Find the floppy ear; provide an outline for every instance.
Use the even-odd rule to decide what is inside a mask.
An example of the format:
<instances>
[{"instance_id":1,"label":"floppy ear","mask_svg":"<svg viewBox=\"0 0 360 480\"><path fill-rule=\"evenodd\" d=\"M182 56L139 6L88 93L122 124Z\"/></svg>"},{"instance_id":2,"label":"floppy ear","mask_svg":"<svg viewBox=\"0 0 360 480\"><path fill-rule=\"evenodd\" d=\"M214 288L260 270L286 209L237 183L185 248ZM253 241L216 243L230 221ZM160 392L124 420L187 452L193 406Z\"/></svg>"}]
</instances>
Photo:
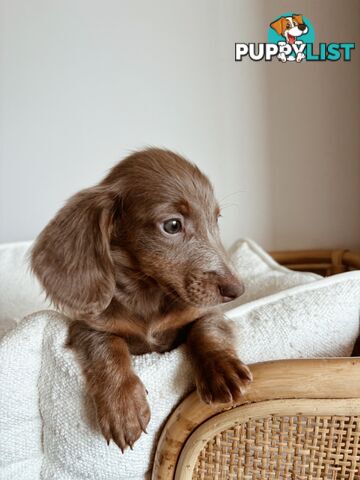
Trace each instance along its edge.
<instances>
[{"instance_id":1,"label":"floppy ear","mask_svg":"<svg viewBox=\"0 0 360 480\"><path fill-rule=\"evenodd\" d=\"M277 20L271 23L270 26L272 28L280 35L282 35L283 31L283 24L284 18L282 17Z\"/></svg>"},{"instance_id":2,"label":"floppy ear","mask_svg":"<svg viewBox=\"0 0 360 480\"><path fill-rule=\"evenodd\" d=\"M303 16L298 14L293 14L293 18L299 23L297 24L301 24L305 23L303 21Z\"/></svg>"},{"instance_id":3,"label":"floppy ear","mask_svg":"<svg viewBox=\"0 0 360 480\"><path fill-rule=\"evenodd\" d=\"M110 253L110 238L112 227L115 200L111 198L105 188L97 186L80 192L72 197L45 228L41 233L36 241L31 253L31 266L33 271L39 279L48 295L56 306L60 306L74 313L93 315L98 314L105 310L113 297L115 289L115 281L113 264Z\"/></svg>"}]
</instances>

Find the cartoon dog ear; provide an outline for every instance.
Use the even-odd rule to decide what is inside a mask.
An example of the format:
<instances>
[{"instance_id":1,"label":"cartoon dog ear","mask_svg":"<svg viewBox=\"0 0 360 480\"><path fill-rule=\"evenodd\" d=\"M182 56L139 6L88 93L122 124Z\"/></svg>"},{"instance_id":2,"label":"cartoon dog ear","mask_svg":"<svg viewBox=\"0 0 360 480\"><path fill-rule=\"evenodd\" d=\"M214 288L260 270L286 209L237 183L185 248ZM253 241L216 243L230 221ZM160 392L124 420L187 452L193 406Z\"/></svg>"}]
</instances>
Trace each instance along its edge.
<instances>
[{"instance_id":1,"label":"cartoon dog ear","mask_svg":"<svg viewBox=\"0 0 360 480\"><path fill-rule=\"evenodd\" d=\"M272 28L280 35L282 35L284 30L284 20L286 20L282 17L277 20L271 23L270 26Z\"/></svg>"},{"instance_id":2,"label":"cartoon dog ear","mask_svg":"<svg viewBox=\"0 0 360 480\"><path fill-rule=\"evenodd\" d=\"M110 253L110 238L115 208L114 201L104 187L97 186L80 192L72 197L40 234L33 247L31 254L31 266L34 273L38 277L46 292L56 306L61 306L73 313L92 315L98 314L105 310L111 301L115 291L115 280L113 263Z\"/></svg>"},{"instance_id":3,"label":"cartoon dog ear","mask_svg":"<svg viewBox=\"0 0 360 480\"><path fill-rule=\"evenodd\" d=\"M304 24L303 19L303 15L301 14L302 15L298 14L293 14L292 17L296 20L298 24Z\"/></svg>"}]
</instances>

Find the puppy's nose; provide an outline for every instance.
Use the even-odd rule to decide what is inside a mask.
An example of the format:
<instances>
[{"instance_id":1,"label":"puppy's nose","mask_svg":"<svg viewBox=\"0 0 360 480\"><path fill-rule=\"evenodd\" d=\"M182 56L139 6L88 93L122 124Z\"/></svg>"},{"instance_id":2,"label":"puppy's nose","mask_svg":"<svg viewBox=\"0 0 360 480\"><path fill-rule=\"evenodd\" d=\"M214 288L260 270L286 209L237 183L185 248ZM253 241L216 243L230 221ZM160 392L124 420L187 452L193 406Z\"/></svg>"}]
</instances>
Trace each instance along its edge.
<instances>
[{"instance_id":1,"label":"puppy's nose","mask_svg":"<svg viewBox=\"0 0 360 480\"><path fill-rule=\"evenodd\" d=\"M244 285L241 281L238 280L238 281L219 284L219 291L222 298L222 302L224 303L229 302L237 298L243 294L245 290Z\"/></svg>"},{"instance_id":2,"label":"puppy's nose","mask_svg":"<svg viewBox=\"0 0 360 480\"><path fill-rule=\"evenodd\" d=\"M307 28L305 24L299 24L298 27L300 31L303 31Z\"/></svg>"}]
</instances>

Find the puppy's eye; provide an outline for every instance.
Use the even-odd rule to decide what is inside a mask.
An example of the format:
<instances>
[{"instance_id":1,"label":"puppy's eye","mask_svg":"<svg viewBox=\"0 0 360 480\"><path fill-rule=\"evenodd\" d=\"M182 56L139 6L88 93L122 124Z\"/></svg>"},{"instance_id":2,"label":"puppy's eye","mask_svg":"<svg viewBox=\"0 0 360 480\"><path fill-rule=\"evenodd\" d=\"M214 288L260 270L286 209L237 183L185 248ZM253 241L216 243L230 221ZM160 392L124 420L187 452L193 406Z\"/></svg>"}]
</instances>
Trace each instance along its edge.
<instances>
[{"instance_id":1,"label":"puppy's eye","mask_svg":"<svg viewBox=\"0 0 360 480\"><path fill-rule=\"evenodd\" d=\"M163 229L166 233L170 234L174 234L179 233L182 229L182 224L180 220L176 219L172 219L165 221L162 226Z\"/></svg>"}]
</instances>

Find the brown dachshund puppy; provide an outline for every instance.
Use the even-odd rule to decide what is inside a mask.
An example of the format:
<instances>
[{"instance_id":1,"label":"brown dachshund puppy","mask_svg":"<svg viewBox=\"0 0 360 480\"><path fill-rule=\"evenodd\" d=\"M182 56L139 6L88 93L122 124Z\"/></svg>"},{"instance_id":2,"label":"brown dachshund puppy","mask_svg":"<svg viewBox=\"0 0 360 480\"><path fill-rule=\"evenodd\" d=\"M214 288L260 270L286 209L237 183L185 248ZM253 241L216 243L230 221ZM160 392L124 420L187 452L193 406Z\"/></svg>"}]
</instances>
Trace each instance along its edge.
<instances>
[{"instance_id":1,"label":"brown dachshund puppy","mask_svg":"<svg viewBox=\"0 0 360 480\"><path fill-rule=\"evenodd\" d=\"M146 428L150 418L145 387L132 369L131 356L153 351L164 352L185 341L192 361L198 393L206 403L237 401L251 380L251 372L237 357L232 341L231 329L216 305L232 300L243 293L243 286L229 264L219 237L218 218L220 212L210 183L197 167L171 151L148 149L133 154L115 166L97 186L84 190L73 196L41 233L32 250L32 268L55 305L75 320L69 330L69 344L78 354L85 376L88 390L94 400L100 429L108 442L113 439L121 450L132 446Z\"/></svg>"}]
</instances>

